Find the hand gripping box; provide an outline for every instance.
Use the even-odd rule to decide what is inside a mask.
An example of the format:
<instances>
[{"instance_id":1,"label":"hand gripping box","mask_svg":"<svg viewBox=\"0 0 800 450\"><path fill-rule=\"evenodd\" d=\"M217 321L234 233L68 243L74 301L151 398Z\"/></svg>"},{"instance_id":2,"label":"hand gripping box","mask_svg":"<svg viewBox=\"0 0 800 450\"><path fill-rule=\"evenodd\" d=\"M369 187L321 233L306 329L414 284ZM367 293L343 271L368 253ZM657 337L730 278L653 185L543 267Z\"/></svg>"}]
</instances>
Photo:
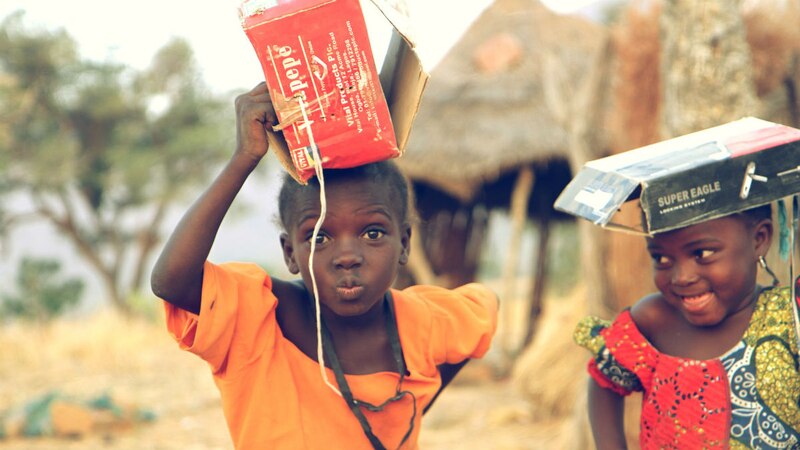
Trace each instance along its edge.
<instances>
[{"instance_id":1,"label":"hand gripping box","mask_svg":"<svg viewBox=\"0 0 800 450\"><path fill-rule=\"evenodd\" d=\"M649 235L702 222L764 204L800 192L800 130L754 118L745 118L719 126L586 163L557 199L554 208L584 218L604 227ZM626 207L640 207L642 214L634 214L639 220L625 222L617 212Z\"/></svg>"},{"instance_id":2,"label":"hand gripping box","mask_svg":"<svg viewBox=\"0 0 800 450\"><path fill-rule=\"evenodd\" d=\"M298 182L304 183L315 174L311 138L318 147L323 168L346 168L399 156L405 147L428 77L416 53L401 14L384 0L372 0L393 27L393 33L380 75L376 67L360 0L245 0L239 7L242 26L259 58L280 124L276 129L282 130L282 134L269 133L271 145L282 164Z\"/></svg>"}]
</instances>

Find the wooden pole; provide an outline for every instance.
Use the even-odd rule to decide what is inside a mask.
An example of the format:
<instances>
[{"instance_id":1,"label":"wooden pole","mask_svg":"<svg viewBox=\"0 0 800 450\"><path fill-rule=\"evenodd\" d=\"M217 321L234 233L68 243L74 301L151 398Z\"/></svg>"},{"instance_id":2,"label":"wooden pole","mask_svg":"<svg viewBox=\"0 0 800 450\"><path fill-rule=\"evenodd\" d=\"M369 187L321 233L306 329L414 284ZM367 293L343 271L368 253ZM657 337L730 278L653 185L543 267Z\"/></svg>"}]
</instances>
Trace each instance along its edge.
<instances>
[{"instance_id":1,"label":"wooden pole","mask_svg":"<svg viewBox=\"0 0 800 450\"><path fill-rule=\"evenodd\" d=\"M534 264L533 291L530 299L528 320L526 324L525 334L519 349L524 349L531 343L537 326L538 320L543 308L543 299L547 276L547 257L551 223L549 213L545 211L539 221L538 232L539 236L537 248L535 253L536 257Z\"/></svg>"},{"instance_id":2,"label":"wooden pole","mask_svg":"<svg viewBox=\"0 0 800 450\"><path fill-rule=\"evenodd\" d=\"M436 277L431 265L426 256L422 242L421 229L415 224L412 229L409 258L407 268L414 278L416 284L432 285L436 285Z\"/></svg>"},{"instance_id":3,"label":"wooden pole","mask_svg":"<svg viewBox=\"0 0 800 450\"><path fill-rule=\"evenodd\" d=\"M517 268L519 263L521 242L527 217L528 205L534 182L534 173L531 166L523 166L519 171L512 194L510 214L511 218L511 229L508 247L503 267L503 293L501 297L501 324L503 331L501 336L500 347L506 357L511 356L516 349L512 347L512 333L514 329L515 305L515 290L517 279Z\"/></svg>"}]
</instances>

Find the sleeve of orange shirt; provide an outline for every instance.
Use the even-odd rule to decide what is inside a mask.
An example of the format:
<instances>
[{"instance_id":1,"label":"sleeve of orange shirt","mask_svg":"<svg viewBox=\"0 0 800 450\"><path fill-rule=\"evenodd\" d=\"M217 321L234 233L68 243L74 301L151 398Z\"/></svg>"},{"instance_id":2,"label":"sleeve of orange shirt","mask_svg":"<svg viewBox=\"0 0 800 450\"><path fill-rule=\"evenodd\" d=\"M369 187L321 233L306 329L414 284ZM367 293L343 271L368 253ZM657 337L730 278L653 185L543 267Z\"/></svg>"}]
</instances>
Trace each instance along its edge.
<instances>
[{"instance_id":1,"label":"sleeve of orange shirt","mask_svg":"<svg viewBox=\"0 0 800 450\"><path fill-rule=\"evenodd\" d=\"M204 268L200 315L196 315L165 302L166 324L169 331L178 342L181 348L196 354L208 362L215 374L225 371L234 370L256 356L272 349L275 342L277 330L275 315L277 300L271 290L271 280L264 270L254 264L244 263L229 263L217 265L206 261ZM239 320L245 316L248 320Z\"/></svg>"},{"instance_id":2,"label":"sleeve of orange shirt","mask_svg":"<svg viewBox=\"0 0 800 450\"><path fill-rule=\"evenodd\" d=\"M410 293L424 297L427 301L431 313L429 350L435 364L449 363L454 364L469 358L480 358L488 351L497 326L498 298L489 288L477 283L471 283L452 290L428 286L418 286L407 289Z\"/></svg>"}]
</instances>

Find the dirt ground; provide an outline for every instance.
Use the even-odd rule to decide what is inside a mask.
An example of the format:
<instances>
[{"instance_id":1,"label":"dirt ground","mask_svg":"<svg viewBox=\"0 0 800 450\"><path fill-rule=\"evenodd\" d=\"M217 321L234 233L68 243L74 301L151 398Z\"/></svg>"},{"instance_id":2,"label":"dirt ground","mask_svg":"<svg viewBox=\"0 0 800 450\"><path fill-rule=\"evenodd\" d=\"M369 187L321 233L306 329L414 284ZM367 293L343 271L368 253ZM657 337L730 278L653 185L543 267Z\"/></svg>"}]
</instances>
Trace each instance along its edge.
<instances>
[{"instance_id":1,"label":"dirt ground","mask_svg":"<svg viewBox=\"0 0 800 450\"><path fill-rule=\"evenodd\" d=\"M124 423L96 430L77 438L0 438L0 450L89 449L141 450L150 449L220 450L232 448L224 422L217 391L204 362L187 353L180 351L159 324L138 320L125 320L112 313L101 313L88 319L59 321L46 327L32 327L14 323L0 327L0 414L18 410L28 401L54 391L68 398L87 399L106 393L121 405L128 405L154 413L155 420L145 423ZM531 407L508 377L498 379L495 368L488 362L473 361L441 396L423 421L419 447L427 450L448 449L496 449L500 450L559 449L563 420L531 414Z\"/></svg>"}]
</instances>

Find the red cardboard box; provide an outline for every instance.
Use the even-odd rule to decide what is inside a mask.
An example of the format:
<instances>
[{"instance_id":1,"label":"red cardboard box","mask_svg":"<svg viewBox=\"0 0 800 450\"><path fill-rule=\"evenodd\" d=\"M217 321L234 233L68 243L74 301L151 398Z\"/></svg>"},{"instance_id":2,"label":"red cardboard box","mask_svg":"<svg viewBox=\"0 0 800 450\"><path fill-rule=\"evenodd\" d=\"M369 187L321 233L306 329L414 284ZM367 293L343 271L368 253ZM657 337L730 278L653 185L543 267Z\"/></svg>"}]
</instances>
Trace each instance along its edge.
<instances>
[{"instance_id":1,"label":"red cardboard box","mask_svg":"<svg viewBox=\"0 0 800 450\"><path fill-rule=\"evenodd\" d=\"M283 0L270 2L246 0L240 8L243 29L253 45L261 64L287 147L276 152L284 166L299 182L304 183L315 174L309 132L309 127L325 168L346 168L400 156L401 150L397 143L390 113L374 60L366 25L359 0ZM306 123L301 110L302 101L308 118ZM416 96L418 105L422 90L417 88ZM276 143L277 137L272 135L271 142Z\"/></svg>"}]
</instances>

